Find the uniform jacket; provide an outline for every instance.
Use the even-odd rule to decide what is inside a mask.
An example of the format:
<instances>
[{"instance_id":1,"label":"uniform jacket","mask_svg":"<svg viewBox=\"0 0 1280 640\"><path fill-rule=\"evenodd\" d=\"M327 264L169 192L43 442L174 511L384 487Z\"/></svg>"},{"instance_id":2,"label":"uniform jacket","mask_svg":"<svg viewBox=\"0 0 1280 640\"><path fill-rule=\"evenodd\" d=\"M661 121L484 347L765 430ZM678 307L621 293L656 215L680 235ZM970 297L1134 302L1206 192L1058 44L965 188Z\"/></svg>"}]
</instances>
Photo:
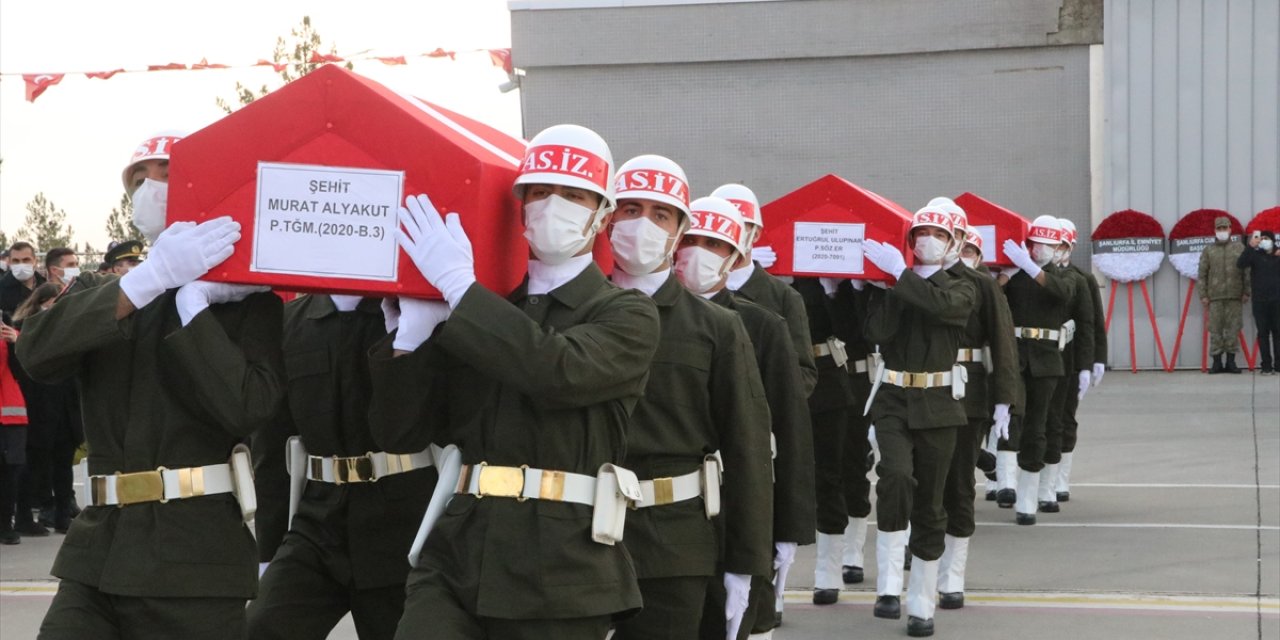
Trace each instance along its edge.
<instances>
[{"instance_id":1,"label":"uniform jacket","mask_svg":"<svg viewBox=\"0 0 1280 640\"><path fill-rule=\"evenodd\" d=\"M1060 268L1063 273L1074 279L1072 300L1070 304L1070 318L1076 322L1076 328L1073 341L1063 350L1064 375L1068 376L1075 375L1078 371L1091 369L1096 353L1095 336L1099 330L1096 324L1097 311L1093 293L1088 284L1094 278L1073 265L1068 265Z\"/></svg>"},{"instance_id":2,"label":"uniform jacket","mask_svg":"<svg viewBox=\"0 0 1280 640\"><path fill-rule=\"evenodd\" d=\"M687 291L673 275L653 295L661 321L661 334L643 399L638 403L628 429L626 466L643 479L678 476L701 469L704 456L719 450L725 463L721 518L727 535L723 551L724 571L748 575L769 576L772 556L773 493L769 410L751 342L738 316ZM627 514L625 542L634 559L639 578L715 575L717 556L716 530L705 514L702 500L687 501L632 511Z\"/></svg>"},{"instance_id":3,"label":"uniform jacket","mask_svg":"<svg viewBox=\"0 0 1280 640\"><path fill-rule=\"evenodd\" d=\"M121 291L117 277L88 274L77 279L77 289L49 309L28 319L17 353L32 378L50 384L76 376L82 395L90 475L181 468L226 463L233 447L276 415L284 392L280 354L281 302L273 293L257 293L238 303L215 305L196 315L186 327L181 326L172 289L120 321L114 317ZM148 597L254 597L257 583L254 541L230 493L174 501L86 508L73 522L54 562L53 575L91 585L108 594Z\"/></svg>"},{"instance_id":4,"label":"uniform jacket","mask_svg":"<svg viewBox=\"0 0 1280 640\"><path fill-rule=\"evenodd\" d=\"M817 368L817 382L808 399L811 415L846 408L854 403L853 386L847 371L852 363L842 367L837 367L832 356L815 356L814 361ZM791 285L802 297L809 326L809 336L814 343L810 349L826 342L828 338L836 336L835 302L828 296L817 278L797 277Z\"/></svg>"},{"instance_id":5,"label":"uniform jacket","mask_svg":"<svg viewBox=\"0 0 1280 640\"><path fill-rule=\"evenodd\" d=\"M793 364L796 358L787 330L787 322L776 313L724 289L711 298L712 302L738 312L752 342L770 411L772 432L776 441L777 457L774 461L773 513L773 540L809 545L815 541L816 511L815 469L811 421L797 368Z\"/></svg>"},{"instance_id":6,"label":"uniform jacket","mask_svg":"<svg viewBox=\"0 0 1280 640\"><path fill-rule=\"evenodd\" d=\"M654 302L641 292L616 288L593 263L577 277L545 295L529 295L523 285L506 300L476 284L467 291L449 318L426 343L412 354L393 358L390 337L377 345L371 355L374 389L370 423L376 443L387 451L415 451L433 442L459 444L465 464L519 465L595 476L603 463L622 463L629 418L644 389L653 354L659 342L659 320ZM567 502L476 497L456 494L425 544L419 563L442 572L465 609L480 616L510 619L584 617L631 611L641 605L633 564L623 545L607 546L591 541L591 507Z\"/></svg>"},{"instance_id":7,"label":"uniform jacket","mask_svg":"<svg viewBox=\"0 0 1280 640\"><path fill-rule=\"evenodd\" d=\"M802 389L805 398L812 392L817 382L817 372L811 348L812 343L804 303L797 291L756 265L748 279L736 293L743 298L760 305L781 316L786 321L790 339L799 364Z\"/></svg>"},{"instance_id":8,"label":"uniform jacket","mask_svg":"<svg viewBox=\"0 0 1280 640\"><path fill-rule=\"evenodd\" d=\"M838 285L836 294L832 302L835 335L844 342L849 361L847 373L851 382L852 398L851 410L857 411L860 417L871 388L870 378L867 371L857 372L856 361L865 361L868 355L874 350L874 346L865 339L865 325L868 314L869 291L864 290L855 290L849 280L842 280Z\"/></svg>"},{"instance_id":9,"label":"uniform jacket","mask_svg":"<svg viewBox=\"0 0 1280 640\"><path fill-rule=\"evenodd\" d=\"M1019 380L1018 354L1012 319L1006 299L996 282L988 275L967 267L960 261L947 270L973 283L978 294L978 301L970 314L961 339L961 348L981 349L989 346L992 370L991 375L987 373L987 363L965 363L969 378L964 401L966 413L969 418L990 418L994 404L1016 405Z\"/></svg>"},{"instance_id":10,"label":"uniform jacket","mask_svg":"<svg viewBox=\"0 0 1280 640\"><path fill-rule=\"evenodd\" d=\"M1106 363L1108 355L1108 342L1104 304L1097 280L1088 272L1083 271L1072 265L1084 275L1086 284L1089 288L1094 310L1093 335L1094 351L1092 363Z\"/></svg>"},{"instance_id":11,"label":"uniform jacket","mask_svg":"<svg viewBox=\"0 0 1280 640\"><path fill-rule=\"evenodd\" d=\"M1059 330L1070 316L1069 305L1074 294L1073 281L1055 267L1047 266L1042 269L1046 283L1042 285L1022 271L1018 271L1003 287L1015 327L1036 328ZM1034 377L1061 377L1064 373L1063 363L1057 340L1017 338L1021 371L1027 370Z\"/></svg>"},{"instance_id":12,"label":"uniform jacket","mask_svg":"<svg viewBox=\"0 0 1280 640\"><path fill-rule=\"evenodd\" d=\"M1238 258L1244 252L1245 246L1239 242L1216 242L1205 247L1200 257L1198 276L1199 296L1211 300L1238 300L1250 290L1249 275L1245 270L1237 267Z\"/></svg>"},{"instance_id":13,"label":"uniform jacket","mask_svg":"<svg viewBox=\"0 0 1280 640\"><path fill-rule=\"evenodd\" d=\"M923 373L951 371L961 342L961 336L978 298L975 284L941 269L926 279L910 270L904 271L895 285L888 291L872 290L866 329L867 338L880 345L886 370ZM904 418L909 429L925 429L961 426L967 422L962 401L954 399L951 387L906 388L884 383L877 392L869 414L873 423L888 414Z\"/></svg>"},{"instance_id":14,"label":"uniform jacket","mask_svg":"<svg viewBox=\"0 0 1280 640\"><path fill-rule=\"evenodd\" d=\"M287 521L289 493L285 440L299 433L309 454L317 456L356 456L379 450L369 429L368 412L372 393L367 351L387 334L379 299L364 298L353 312L340 312L328 295L300 296L284 306L283 354L287 383L287 400L274 423L254 436L253 449L259 498L257 521L259 561L271 561L287 530L310 541L322 554L334 575L361 589L403 584L410 569L405 559L438 476L434 469L423 469L392 475L367 483L336 484L308 481L291 527Z\"/></svg>"}]
</instances>

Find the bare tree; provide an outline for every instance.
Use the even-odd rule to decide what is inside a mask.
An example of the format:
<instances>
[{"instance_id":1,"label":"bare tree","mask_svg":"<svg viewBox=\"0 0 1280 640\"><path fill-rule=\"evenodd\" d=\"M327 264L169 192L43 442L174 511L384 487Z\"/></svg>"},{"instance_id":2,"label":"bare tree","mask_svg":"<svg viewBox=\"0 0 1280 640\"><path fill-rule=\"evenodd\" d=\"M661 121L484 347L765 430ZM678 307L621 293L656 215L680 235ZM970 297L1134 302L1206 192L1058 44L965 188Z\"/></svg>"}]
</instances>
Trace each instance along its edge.
<instances>
[{"instance_id":1,"label":"bare tree","mask_svg":"<svg viewBox=\"0 0 1280 640\"><path fill-rule=\"evenodd\" d=\"M285 37L278 37L273 53L273 62L277 65L284 65L279 71L279 75L286 84L311 72L326 63L312 61L313 53L324 55L322 39L311 23L309 16L303 16L300 26L291 29L288 41ZM265 84L256 92L237 81L236 86L236 97L240 106L248 105L256 99L267 95L271 89ZM216 100L217 105L227 113L232 113L236 108L219 96ZM336 44L329 44L328 55L336 55ZM349 61L344 65L348 70L353 69L353 64Z\"/></svg>"}]
</instances>

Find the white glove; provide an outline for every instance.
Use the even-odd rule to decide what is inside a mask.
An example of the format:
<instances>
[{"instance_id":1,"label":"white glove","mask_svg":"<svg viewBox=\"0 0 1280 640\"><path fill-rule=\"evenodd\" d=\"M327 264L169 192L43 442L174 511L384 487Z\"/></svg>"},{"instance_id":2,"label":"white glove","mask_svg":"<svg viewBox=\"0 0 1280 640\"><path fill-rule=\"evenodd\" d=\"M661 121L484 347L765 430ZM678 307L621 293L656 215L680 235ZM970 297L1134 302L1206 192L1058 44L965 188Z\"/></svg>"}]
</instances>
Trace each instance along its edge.
<instances>
[{"instance_id":1,"label":"white glove","mask_svg":"<svg viewBox=\"0 0 1280 640\"><path fill-rule=\"evenodd\" d=\"M900 277L902 273L907 268L902 252L896 247L887 243L879 242L872 240L865 240L863 244L864 256L878 268L896 279Z\"/></svg>"},{"instance_id":2,"label":"white glove","mask_svg":"<svg viewBox=\"0 0 1280 640\"><path fill-rule=\"evenodd\" d=\"M1092 369L1092 386L1096 387L1100 384L1105 373L1106 369L1105 363L1099 363L1094 363Z\"/></svg>"},{"instance_id":3,"label":"white glove","mask_svg":"<svg viewBox=\"0 0 1280 640\"><path fill-rule=\"evenodd\" d=\"M996 404L993 415L993 419L992 434L1001 439L1009 439L1010 415L1010 405L1006 404Z\"/></svg>"},{"instance_id":4,"label":"white glove","mask_svg":"<svg viewBox=\"0 0 1280 640\"><path fill-rule=\"evenodd\" d=\"M268 562L260 562L258 566L258 577L261 579L266 570L270 563Z\"/></svg>"},{"instance_id":5,"label":"white glove","mask_svg":"<svg viewBox=\"0 0 1280 640\"><path fill-rule=\"evenodd\" d=\"M774 585L776 594L782 594L785 590L786 580L789 570L794 562L798 547L798 543L792 542L775 542L775 555L773 563L773 567L775 571Z\"/></svg>"},{"instance_id":6,"label":"white glove","mask_svg":"<svg viewBox=\"0 0 1280 640\"><path fill-rule=\"evenodd\" d=\"M125 295L136 308L144 307L167 290L184 285L196 280L231 256L234 251L233 244L240 239L240 224L225 216L197 224L186 222L175 223L161 233L148 254L148 259L121 278L120 285Z\"/></svg>"},{"instance_id":7,"label":"white glove","mask_svg":"<svg viewBox=\"0 0 1280 640\"><path fill-rule=\"evenodd\" d=\"M876 432L874 424L869 425L867 438L870 445L873 450L878 450L878 442L876 436Z\"/></svg>"},{"instance_id":8,"label":"white glove","mask_svg":"<svg viewBox=\"0 0 1280 640\"><path fill-rule=\"evenodd\" d=\"M828 297L835 297L840 280L841 279L837 278L820 277L819 281L824 291Z\"/></svg>"},{"instance_id":9,"label":"white glove","mask_svg":"<svg viewBox=\"0 0 1280 640\"><path fill-rule=\"evenodd\" d=\"M861 279L850 279L850 283L854 290L859 291L863 291L866 285L866 281Z\"/></svg>"},{"instance_id":10,"label":"white glove","mask_svg":"<svg viewBox=\"0 0 1280 640\"><path fill-rule=\"evenodd\" d=\"M400 313L398 330L393 342L393 350L414 351L431 336L437 326L449 317L451 310L450 305L442 301L430 301L411 298L399 298Z\"/></svg>"},{"instance_id":11,"label":"white glove","mask_svg":"<svg viewBox=\"0 0 1280 640\"><path fill-rule=\"evenodd\" d=\"M254 293L270 291L268 286L241 285L202 281L197 280L180 286L174 301L183 326L187 326L193 318L212 304L216 304L240 301Z\"/></svg>"},{"instance_id":12,"label":"white glove","mask_svg":"<svg viewBox=\"0 0 1280 640\"><path fill-rule=\"evenodd\" d=\"M1002 246L1005 255L1019 268L1026 272L1027 275L1034 279L1039 277L1042 270L1035 262L1027 249L1020 244L1015 242L1011 239L1007 239Z\"/></svg>"},{"instance_id":13,"label":"white glove","mask_svg":"<svg viewBox=\"0 0 1280 640\"><path fill-rule=\"evenodd\" d=\"M777 253L769 246L757 246L752 248L751 253L752 260L758 262L762 268L767 269L774 265L777 260Z\"/></svg>"},{"instance_id":14,"label":"white glove","mask_svg":"<svg viewBox=\"0 0 1280 640\"><path fill-rule=\"evenodd\" d=\"M1087 391L1091 384L1092 380L1091 371L1087 369L1079 371L1079 387L1078 400L1082 400L1085 396Z\"/></svg>"},{"instance_id":15,"label":"white glove","mask_svg":"<svg viewBox=\"0 0 1280 640\"><path fill-rule=\"evenodd\" d=\"M751 576L731 573L725 573L724 582L726 593L725 615L726 619L726 640L734 640L737 636L749 603L750 587Z\"/></svg>"},{"instance_id":16,"label":"white glove","mask_svg":"<svg viewBox=\"0 0 1280 640\"><path fill-rule=\"evenodd\" d=\"M384 316L384 325L388 334L393 332L399 327L400 313L400 309L397 298L393 297L387 297L382 300L381 306Z\"/></svg>"},{"instance_id":17,"label":"white glove","mask_svg":"<svg viewBox=\"0 0 1280 640\"><path fill-rule=\"evenodd\" d=\"M1011 279L1019 273L1021 272L1021 269L1015 267L1011 267L999 271L999 275L1002 275L1007 278Z\"/></svg>"},{"instance_id":18,"label":"white glove","mask_svg":"<svg viewBox=\"0 0 1280 640\"><path fill-rule=\"evenodd\" d=\"M397 230L400 245L410 257L429 283L439 290L451 307L456 306L469 287L476 281L474 270L474 259L471 244L456 213L449 213L444 220L426 195L406 196L406 207L400 207L399 221L403 228Z\"/></svg>"}]
</instances>

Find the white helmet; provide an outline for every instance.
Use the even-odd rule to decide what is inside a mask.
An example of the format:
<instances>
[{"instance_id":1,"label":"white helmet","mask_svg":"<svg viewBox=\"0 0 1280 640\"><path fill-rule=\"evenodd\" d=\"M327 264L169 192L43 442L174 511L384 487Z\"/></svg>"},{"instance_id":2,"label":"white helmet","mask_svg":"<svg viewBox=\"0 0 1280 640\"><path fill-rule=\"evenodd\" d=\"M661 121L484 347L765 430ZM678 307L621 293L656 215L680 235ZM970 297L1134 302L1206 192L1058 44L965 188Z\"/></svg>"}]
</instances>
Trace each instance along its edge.
<instances>
[{"instance_id":1,"label":"white helmet","mask_svg":"<svg viewBox=\"0 0 1280 640\"><path fill-rule=\"evenodd\" d=\"M953 235L963 238L968 236L967 213L951 199L946 197L935 197L925 206L940 208L948 213L951 217L953 231Z\"/></svg>"},{"instance_id":2,"label":"white helmet","mask_svg":"<svg viewBox=\"0 0 1280 640\"><path fill-rule=\"evenodd\" d=\"M1058 221L1063 229L1063 241L1068 243L1073 249L1077 242L1077 228L1073 222L1064 218L1058 218Z\"/></svg>"},{"instance_id":3,"label":"white helmet","mask_svg":"<svg viewBox=\"0 0 1280 640\"><path fill-rule=\"evenodd\" d=\"M144 161L154 159L169 159L172 146L186 135L183 131L168 130L155 133L149 136L136 146L122 171L121 178L126 192L132 193L133 189L129 183L130 175L138 164Z\"/></svg>"},{"instance_id":4,"label":"white helmet","mask_svg":"<svg viewBox=\"0 0 1280 640\"><path fill-rule=\"evenodd\" d=\"M564 124L552 126L540 132L529 142L512 190L517 199L523 199L525 184L552 184L582 189L602 195L601 212L608 213L616 207L613 176L614 165L610 149L604 139L592 130L577 125Z\"/></svg>"},{"instance_id":5,"label":"white helmet","mask_svg":"<svg viewBox=\"0 0 1280 640\"><path fill-rule=\"evenodd\" d=\"M1063 227L1057 218L1049 215L1041 215L1034 219L1028 231L1027 240L1039 243L1057 245L1064 241Z\"/></svg>"},{"instance_id":6,"label":"white helmet","mask_svg":"<svg viewBox=\"0 0 1280 640\"><path fill-rule=\"evenodd\" d=\"M983 250L983 244L981 235L977 233L967 233L965 239L964 243L972 246L981 254Z\"/></svg>"},{"instance_id":7,"label":"white helmet","mask_svg":"<svg viewBox=\"0 0 1280 640\"><path fill-rule=\"evenodd\" d=\"M737 207L745 223L761 229L764 225L757 197L751 189L741 184L731 183L720 186L713 191L711 196L724 199L728 201Z\"/></svg>"},{"instance_id":8,"label":"white helmet","mask_svg":"<svg viewBox=\"0 0 1280 640\"><path fill-rule=\"evenodd\" d=\"M744 242L749 235L746 231L745 220L736 206L725 199L713 196L695 199L690 206L690 218L691 226L685 235L705 236L722 240L734 247L736 253L740 255L745 254Z\"/></svg>"},{"instance_id":9,"label":"white helmet","mask_svg":"<svg viewBox=\"0 0 1280 640\"><path fill-rule=\"evenodd\" d=\"M912 218L912 223L908 231L908 235L917 228L926 227L933 227L943 229L954 238L955 236L955 230L953 226L951 214L942 207L926 205L915 213Z\"/></svg>"},{"instance_id":10,"label":"white helmet","mask_svg":"<svg viewBox=\"0 0 1280 640\"><path fill-rule=\"evenodd\" d=\"M690 204L688 182L684 170L675 162L665 157L657 155L641 155L627 161L617 171L615 182L616 199L620 200L629 198L651 200L673 206L684 214L686 221L690 212Z\"/></svg>"}]
</instances>

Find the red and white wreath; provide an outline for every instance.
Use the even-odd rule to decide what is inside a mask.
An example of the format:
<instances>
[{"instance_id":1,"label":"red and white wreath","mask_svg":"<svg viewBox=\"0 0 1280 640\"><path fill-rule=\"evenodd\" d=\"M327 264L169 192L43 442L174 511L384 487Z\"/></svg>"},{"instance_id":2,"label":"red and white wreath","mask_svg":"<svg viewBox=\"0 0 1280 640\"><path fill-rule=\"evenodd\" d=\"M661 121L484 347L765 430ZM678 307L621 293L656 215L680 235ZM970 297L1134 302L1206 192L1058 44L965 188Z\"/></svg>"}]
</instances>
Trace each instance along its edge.
<instances>
[{"instance_id":1,"label":"red and white wreath","mask_svg":"<svg viewBox=\"0 0 1280 640\"><path fill-rule=\"evenodd\" d=\"M1154 274L1161 267L1165 254L1164 246L1165 234L1160 222L1148 214L1133 210L1122 210L1107 216L1092 233L1093 266L1110 279L1119 282L1130 282L1143 280Z\"/></svg>"}]
</instances>

